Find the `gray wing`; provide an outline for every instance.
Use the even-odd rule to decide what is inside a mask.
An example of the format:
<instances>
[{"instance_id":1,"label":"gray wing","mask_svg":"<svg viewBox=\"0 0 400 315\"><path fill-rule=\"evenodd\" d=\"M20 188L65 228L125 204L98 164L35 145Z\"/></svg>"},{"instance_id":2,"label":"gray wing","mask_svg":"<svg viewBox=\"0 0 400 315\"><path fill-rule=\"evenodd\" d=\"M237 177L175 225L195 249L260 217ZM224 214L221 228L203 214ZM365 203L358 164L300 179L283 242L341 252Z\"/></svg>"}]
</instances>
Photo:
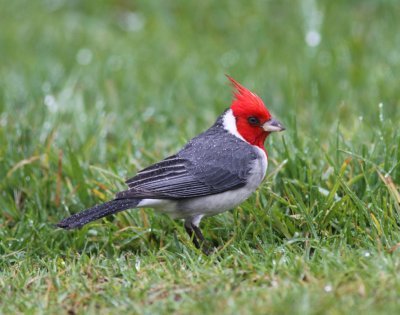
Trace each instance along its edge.
<instances>
[{"instance_id":1,"label":"gray wing","mask_svg":"<svg viewBox=\"0 0 400 315\"><path fill-rule=\"evenodd\" d=\"M257 157L253 149L248 148L251 147L242 141L229 137L225 134L220 140L213 135L208 138L206 132L199 141L196 137L188 143L185 148L176 155L172 156L141 171L134 177L127 180L129 189L117 194L116 198L139 198L162 199L180 199L191 198L220 193L245 186L247 178L251 169L250 163ZM223 145L223 150L215 144Z\"/></svg>"},{"instance_id":2,"label":"gray wing","mask_svg":"<svg viewBox=\"0 0 400 315\"><path fill-rule=\"evenodd\" d=\"M226 169L210 165L202 165L207 171L203 173L193 165L190 161L174 156L153 165L141 171L134 177L126 181L129 187L128 190L118 193L116 198L137 198L166 199L181 199L197 197L214 194L241 187L246 184L246 176L241 176L236 171L232 172Z\"/></svg>"}]
</instances>

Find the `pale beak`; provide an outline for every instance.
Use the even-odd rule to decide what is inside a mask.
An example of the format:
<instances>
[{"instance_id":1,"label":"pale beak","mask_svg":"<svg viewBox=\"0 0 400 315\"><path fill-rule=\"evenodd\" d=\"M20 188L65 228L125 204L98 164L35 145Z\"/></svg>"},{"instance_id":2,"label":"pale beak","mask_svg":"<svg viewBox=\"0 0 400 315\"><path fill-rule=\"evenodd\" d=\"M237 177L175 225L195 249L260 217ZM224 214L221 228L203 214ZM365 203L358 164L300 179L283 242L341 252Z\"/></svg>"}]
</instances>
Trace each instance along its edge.
<instances>
[{"instance_id":1,"label":"pale beak","mask_svg":"<svg viewBox=\"0 0 400 315\"><path fill-rule=\"evenodd\" d=\"M265 122L262 126L263 129L268 132L277 132L285 130L285 127L277 120L273 118L271 118L271 119Z\"/></svg>"}]
</instances>

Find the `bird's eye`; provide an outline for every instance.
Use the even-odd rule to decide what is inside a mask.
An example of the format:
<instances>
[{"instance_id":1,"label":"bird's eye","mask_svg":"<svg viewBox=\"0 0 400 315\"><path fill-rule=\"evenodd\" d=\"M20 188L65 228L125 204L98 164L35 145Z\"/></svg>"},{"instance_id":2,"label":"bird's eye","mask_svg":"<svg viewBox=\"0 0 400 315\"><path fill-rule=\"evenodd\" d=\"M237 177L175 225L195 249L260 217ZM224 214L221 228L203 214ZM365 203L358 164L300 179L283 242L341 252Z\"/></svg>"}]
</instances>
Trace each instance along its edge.
<instances>
[{"instance_id":1,"label":"bird's eye","mask_svg":"<svg viewBox=\"0 0 400 315\"><path fill-rule=\"evenodd\" d=\"M250 125L252 125L256 126L260 124L260 123L259 119L253 116L252 116L248 118L248 121Z\"/></svg>"}]
</instances>

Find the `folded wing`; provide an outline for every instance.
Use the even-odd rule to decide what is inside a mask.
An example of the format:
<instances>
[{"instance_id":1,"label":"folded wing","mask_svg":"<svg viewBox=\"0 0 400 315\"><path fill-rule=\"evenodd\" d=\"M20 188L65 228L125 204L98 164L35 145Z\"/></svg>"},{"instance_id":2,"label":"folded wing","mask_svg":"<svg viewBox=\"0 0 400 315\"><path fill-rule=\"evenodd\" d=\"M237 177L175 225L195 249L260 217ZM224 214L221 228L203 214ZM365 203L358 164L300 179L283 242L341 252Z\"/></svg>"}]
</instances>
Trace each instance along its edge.
<instances>
[{"instance_id":1,"label":"folded wing","mask_svg":"<svg viewBox=\"0 0 400 315\"><path fill-rule=\"evenodd\" d=\"M233 172L225 168L212 165L202 165L203 168L207 168L207 172L201 173L189 160L175 156L172 156L141 171L134 177L126 181L130 189L117 194L116 198L139 198L162 199L180 199L197 197L224 192L224 191L241 187L246 184L245 177L235 171Z\"/></svg>"}]
</instances>

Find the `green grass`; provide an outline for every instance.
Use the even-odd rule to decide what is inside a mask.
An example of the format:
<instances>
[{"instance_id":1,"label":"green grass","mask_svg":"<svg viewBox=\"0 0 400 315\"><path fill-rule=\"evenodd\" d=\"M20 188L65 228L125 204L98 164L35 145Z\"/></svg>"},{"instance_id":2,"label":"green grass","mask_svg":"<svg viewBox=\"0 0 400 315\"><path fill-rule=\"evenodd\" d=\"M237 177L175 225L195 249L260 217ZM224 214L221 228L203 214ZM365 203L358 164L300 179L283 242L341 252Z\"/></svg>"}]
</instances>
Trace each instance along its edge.
<instances>
[{"instance_id":1,"label":"green grass","mask_svg":"<svg viewBox=\"0 0 400 315\"><path fill-rule=\"evenodd\" d=\"M0 313L55 313L220 314L394 314L400 312L400 232L400 164L400 98L398 74L400 70L400 8L396 1L187 1L104 1L2 1L0 22ZM176 151L190 138L209 127L230 102L232 93L224 73L229 74L261 96L269 108L288 127L285 133L271 136L266 143L270 160L267 178L255 195L232 211L202 221L202 228L208 240L218 246L218 252L207 258L193 248L180 222L148 210L131 210L91 224L80 230L68 232L54 228L53 224L71 214L108 199L124 187L123 180L140 169ZM307 31L317 31L321 37L319 45L312 47L305 42Z\"/></svg>"}]
</instances>

